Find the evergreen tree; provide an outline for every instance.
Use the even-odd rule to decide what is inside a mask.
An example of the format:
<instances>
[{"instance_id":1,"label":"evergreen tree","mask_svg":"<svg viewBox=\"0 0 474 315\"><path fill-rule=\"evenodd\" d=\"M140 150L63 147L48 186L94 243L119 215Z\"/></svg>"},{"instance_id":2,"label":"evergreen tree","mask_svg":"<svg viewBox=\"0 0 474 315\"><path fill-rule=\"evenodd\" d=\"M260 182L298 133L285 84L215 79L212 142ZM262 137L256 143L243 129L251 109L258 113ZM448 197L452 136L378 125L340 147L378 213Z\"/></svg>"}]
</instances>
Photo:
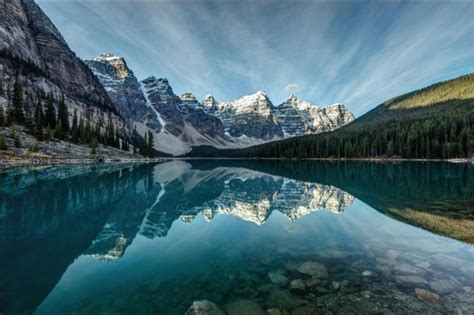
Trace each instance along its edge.
<instances>
[{"instance_id":1,"label":"evergreen tree","mask_svg":"<svg viewBox=\"0 0 474 315\"><path fill-rule=\"evenodd\" d=\"M13 88L13 92L11 104L11 121L12 123L23 124L25 123L25 115L24 108L23 91L22 86L20 82L17 77L17 79L14 84Z\"/></svg>"},{"instance_id":2,"label":"evergreen tree","mask_svg":"<svg viewBox=\"0 0 474 315\"><path fill-rule=\"evenodd\" d=\"M55 129L57 121L56 120L56 112L55 108L53 104L53 99L51 95L50 95L47 100L45 115L45 119L46 125L47 126L51 129Z\"/></svg>"},{"instance_id":3,"label":"evergreen tree","mask_svg":"<svg viewBox=\"0 0 474 315\"><path fill-rule=\"evenodd\" d=\"M29 134L34 134L34 127L33 116L30 109L30 106L29 106L25 104L25 122L24 124Z\"/></svg>"},{"instance_id":4,"label":"evergreen tree","mask_svg":"<svg viewBox=\"0 0 474 315\"><path fill-rule=\"evenodd\" d=\"M89 141L91 138L92 133L91 132L91 127L90 120L88 119L86 119L85 124L83 135L83 137L82 141L85 143L89 142Z\"/></svg>"},{"instance_id":5,"label":"evergreen tree","mask_svg":"<svg viewBox=\"0 0 474 315\"><path fill-rule=\"evenodd\" d=\"M114 145L116 148L120 148L120 135L119 131L118 126L116 126L115 133L115 138Z\"/></svg>"},{"instance_id":6,"label":"evergreen tree","mask_svg":"<svg viewBox=\"0 0 474 315\"><path fill-rule=\"evenodd\" d=\"M91 150L91 155L93 155L97 154L98 144L98 143L95 137L92 137L90 143L89 143Z\"/></svg>"},{"instance_id":7,"label":"evergreen tree","mask_svg":"<svg viewBox=\"0 0 474 315\"><path fill-rule=\"evenodd\" d=\"M0 106L0 127L1 127L5 126L5 122L6 118L4 112L3 106Z\"/></svg>"},{"instance_id":8,"label":"evergreen tree","mask_svg":"<svg viewBox=\"0 0 474 315\"><path fill-rule=\"evenodd\" d=\"M14 131L13 129L12 133L12 137L14 140L14 145L16 148L20 148L22 145L20 138L15 129Z\"/></svg>"},{"instance_id":9,"label":"evergreen tree","mask_svg":"<svg viewBox=\"0 0 474 315\"><path fill-rule=\"evenodd\" d=\"M38 140L43 140L43 123L44 117L42 105L41 100L42 99L38 98L34 113L33 120L34 129L33 134L37 139Z\"/></svg>"},{"instance_id":10,"label":"evergreen tree","mask_svg":"<svg viewBox=\"0 0 474 315\"><path fill-rule=\"evenodd\" d=\"M145 132L144 139L144 141L140 143L140 149L139 147L140 153L140 155L145 156L145 157L148 156L147 150L148 136L148 132Z\"/></svg>"},{"instance_id":11,"label":"evergreen tree","mask_svg":"<svg viewBox=\"0 0 474 315\"><path fill-rule=\"evenodd\" d=\"M77 138L77 143L84 143L85 141L85 129L84 120L82 116L81 116L79 120L78 128L77 133L78 137Z\"/></svg>"},{"instance_id":12,"label":"evergreen tree","mask_svg":"<svg viewBox=\"0 0 474 315\"><path fill-rule=\"evenodd\" d=\"M152 132L150 131L152 130L148 130L148 137L146 145L147 149L147 156L150 157L154 157L154 137Z\"/></svg>"},{"instance_id":13,"label":"evergreen tree","mask_svg":"<svg viewBox=\"0 0 474 315\"><path fill-rule=\"evenodd\" d=\"M105 144L108 146L115 146L116 140L115 135L115 131L114 124L112 120L111 116L109 116L105 132Z\"/></svg>"},{"instance_id":14,"label":"evergreen tree","mask_svg":"<svg viewBox=\"0 0 474 315\"><path fill-rule=\"evenodd\" d=\"M77 110L74 110L72 123L71 130L71 134L72 142L77 144L79 141L79 130L78 123Z\"/></svg>"},{"instance_id":15,"label":"evergreen tree","mask_svg":"<svg viewBox=\"0 0 474 315\"><path fill-rule=\"evenodd\" d=\"M58 106L58 117L57 121L59 122L61 126L61 130L64 137L68 134L70 128L69 123L68 111L66 102L65 101L64 96L62 96L62 98Z\"/></svg>"},{"instance_id":16,"label":"evergreen tree","mask_svg":"<svg viewBox=\"0 0 474 315\"><path fill-rule=\"evenodd\" d=\"M2 137L0 137L0 150L7 150L8 148L7 144L6 143L5 139L2 135Z\"/></svg>"}]
</instances>

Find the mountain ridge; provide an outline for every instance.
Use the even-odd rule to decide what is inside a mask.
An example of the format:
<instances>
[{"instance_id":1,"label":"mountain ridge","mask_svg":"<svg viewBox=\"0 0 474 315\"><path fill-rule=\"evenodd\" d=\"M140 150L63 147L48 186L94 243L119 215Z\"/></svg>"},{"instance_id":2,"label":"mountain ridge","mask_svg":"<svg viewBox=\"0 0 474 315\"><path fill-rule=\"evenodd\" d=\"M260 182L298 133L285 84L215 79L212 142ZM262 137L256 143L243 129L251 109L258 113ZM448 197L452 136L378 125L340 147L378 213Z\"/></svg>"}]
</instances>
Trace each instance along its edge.
<instances>
[{"instance_id":1,"label":"mountain ridge","mask_svg":"<svg viewBox=\"0 0 474 315\"><path fill-rule=\"evenodd\" d=\"M349 158L402 158L435 159L470 158L474 153L474 87L474 73L471 73L431 85L391 99L383 103L352 122L332 132L325 132L314 135L307 135L273 142L239 150L218 150L208 147L195 148L187 156L200 157L218 157L216 156L255 158L322 158L334 159ZM386 105L393 106L402 101L409 105L400 108L390 109Z\"/></svg>"},{"instance_id":2,"label":"mountain ridge","mask_svg":"<svg viewBox=\"0 0 474 315\"><path fill-rule=\"evenodd\" d=\"M351 121L354 117L341 103L337 108L333 105L323 108L307 103L311 108L302 110L296 109L300 119L311 122L311 128L305 125L303 130L293 130L289 132L283 133L281 128L287 123L285 115L281 115L279 106L274 106L265 91L260 90L255 93L243 96L235 100L223 102L219 102L210 94L200 101L190 92L183 93L180 97L175 94L168 80L164 78L158 78L153 75L140 81L141 88L134 87L134 95L141 93L154 114L143 120L133 117L132 118L142 123L134 125L139 134L144 135L148 128L154 133L155 148L176 155L186 154L195 146L206 145L222 149L229 148L240 148L302 134L315 133L325 130L333 130ZM124 59L118 55L109 53L100 55L91 60L85 61L91 68L102 83L112 99L119 103L119 107L125 112L124 116L130 116L131 107L143 108L143 103L127 102L120 98L120 89L133 88L127 85L124 79L119 80L119 86L115 86L113 77L119 72L123 73L124 77L133 76L133 81L138 81L131 70L127 67ZM107 67L117 67L117 63L120 67L113 73L107 72ZM109 64L104 67L97 67L96 63ZM158 121L154 126L149 122Z\"/></svg>"}]
</instances>

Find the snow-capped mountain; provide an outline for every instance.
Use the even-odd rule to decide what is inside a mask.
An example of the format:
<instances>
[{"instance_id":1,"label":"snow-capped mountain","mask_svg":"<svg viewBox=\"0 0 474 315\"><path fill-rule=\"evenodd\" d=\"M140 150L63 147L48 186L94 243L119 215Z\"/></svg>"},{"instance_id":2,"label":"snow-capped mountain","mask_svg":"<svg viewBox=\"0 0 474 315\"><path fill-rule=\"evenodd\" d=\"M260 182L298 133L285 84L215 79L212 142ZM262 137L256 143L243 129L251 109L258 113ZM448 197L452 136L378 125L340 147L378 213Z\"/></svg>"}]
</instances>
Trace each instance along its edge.
<instances>
[{"instance_id":1,"label":"snow-capped mountain","mask_svg":"<svg viewBox=\"0 0 474 315\"><path fill-rule=\"evenodd\" d=\"M264 91L259 91L254 94L245 96L230 102L218 102L210 95L206 96L202 103L203 108L209 113L221 119L227 134L235 138L244 137L266 140L270 140L283 137L282 131L275 114L273 105Z\"/></svg>"},{"instance_id":2,"label":"snow-capped mountain","mask_svg":"<svg viewBox=\"0 0 474 315\"><path fill-rule=\"evenodd\" d=\"M353 121L355 118L353 114L346 109L344 105L340 104L335 104L324 108L311 104L300 99L296 96L292 95L288 100L275 108L275 112L285 137L298 136L306 134L311 134L333 130Z\"/></svg>"},{"instance_id":3,"label":"snow-capped mountain","mask_svg":"<svg viewBox=\"0 0 474 315\"><path fill-rule=\"evenodd\" d=\"M163 126L163 130L155 135L155 148L161 151L177 155L185 153L189 151L191 146L204 145L211 145L219 148L223 148L227 146L227 141L221 121L214 116L205 113L202 109L195 106L188 106L188 102L175 95L167 79L158 79L153 76L141 81L142 90L149 105L154 110L157 120L159 120Z\"/></svg>"},{"instance_id":4,"label":"snow-capped mountain","mask_svg":"<svg viewBox=\"0 0 474 315\"><path fill-rule=\"evenodd\" d=\"M193 145L211 145L217 147L223 147L227 145L222 124L216 117L205 114L202 109L189 106L176 95L166 79L158 79L152 76L139 82L123 58L113 54L104 54L85 62L91 69L102 84L122 115L139 134L144 135L149 129L154 133L155 149L163 152L178 155L188 152Z\"/></svg>"},{"instance_id":5,"label":"snow-capped mountain","mask_svg":"<svg viewBox=\"0 0 474 315\"><path fill-rule=\"evenodd\" d=\"M180 97L175 94L167 79L151 76L139 82L122 57L112 54L104 54L86 62L102 84L122 115L139 134L143 135L150 129L154 134L155 146L157 150L175 155L186 154L194 146L206 145L218 148L241 148L283 138L334 130L354 120L354 116L341 104L335 104L325 108L315 106L294 96L279 106L274 106L265 92L260 91L229 102L219 102L211 95L207 95L201 103L191 92L184 93Z\"/></svg>"},{"instance_id":6,"label":"snow-capped mountain","mask_svg":"<svg viewBox=\"0 0 474 315\"><path fill-rule=\"evenodd\" d=\"M131 122L132 125L141 124L156 132L160 132L162 128L162 124L160 120L156 119L156 115L152 109L148 104L140 84L132 71L127 65L123 58L113 54L102 54L91 60L86 60L85 62L93 72L102 84L110 97L116 105L121 115L126 119Z\"/></svg>"}]
</instances>

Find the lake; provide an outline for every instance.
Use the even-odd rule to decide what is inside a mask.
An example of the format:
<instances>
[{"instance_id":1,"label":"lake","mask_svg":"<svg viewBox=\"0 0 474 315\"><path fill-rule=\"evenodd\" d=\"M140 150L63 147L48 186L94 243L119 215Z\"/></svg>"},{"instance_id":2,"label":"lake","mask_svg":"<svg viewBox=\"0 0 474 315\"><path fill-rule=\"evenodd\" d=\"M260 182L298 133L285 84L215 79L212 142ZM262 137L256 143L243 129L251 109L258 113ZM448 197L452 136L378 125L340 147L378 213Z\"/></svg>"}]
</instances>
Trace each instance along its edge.
<instances>
[{"instance_id":1,"label":"lake","mask_svg":"<svg viewBox=\"0 0 474 315\"><path fill-rule=\"evenodd\" d=\"M0 171L0 234L1 314L184 314L195 301L208 300L193 305L220 313L217 308L229 314L371 314L474 314L474 165L464 164L407 162L396 164L388 163L299 161L224 161L175 160L150 164L80 165L12 169Z\"/></svg>"}]
</instances>

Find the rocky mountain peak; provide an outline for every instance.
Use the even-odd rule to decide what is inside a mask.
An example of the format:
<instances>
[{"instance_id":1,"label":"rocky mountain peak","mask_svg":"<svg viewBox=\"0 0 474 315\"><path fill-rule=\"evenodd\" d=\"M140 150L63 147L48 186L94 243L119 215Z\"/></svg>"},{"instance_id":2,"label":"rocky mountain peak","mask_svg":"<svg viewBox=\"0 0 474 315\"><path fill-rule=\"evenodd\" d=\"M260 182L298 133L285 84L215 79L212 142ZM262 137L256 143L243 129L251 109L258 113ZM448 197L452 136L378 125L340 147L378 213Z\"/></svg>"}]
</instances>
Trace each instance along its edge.
<instances>
[{"instance_id":1,"label":"rocky mountain peak","mask_svg":"<svg viewBox=\"0 0 474 315\"><path fill-rule=\"evenodd\" d=\"M197 101L196 97L190 92L185 92L187 93L183 93L180 97L182 101Z\"/></svg>"},{"instance_id":2,"label":"rocky mountain peak","mask_svg":"<svg viewBox=\"0 0 474 315\"><path fill-rule=\"evenodd\" d=\"M255 110L259 111L268 109L273 106L265 91L260 90L253 94L244 96L230 103L234 105L238 111L243 110Z\"/></svg>"},{"instance_id":3,"label":"rocky mountain peak","mask_svg":"<svg viewBox=\"0 0 474 315\"><path fill-rule=\"evenodd\" d=\"M207 108L214 109L216 106L218 102L216 100L211 94L207 94L204 98L202 102L202 105Z\"/></svg>"},{"instance_id":4,"label":"rocky mountain peak","mask_svg":"<svg viewBox=\"0 0 474 315\"><path fill-rule=\"evenodd\" d=\"M115 54L111 53L104 53L106 54L101 54L93 59L93 60L98 61L105 61L109 62L113 61L120 60L124 61L123 57L121 57Z\"/></svg>"},{"instance_id":5,"label":"rocky mountain peak","mask_svg":"<svg viewBox=\"0 0 474 315\"><path fill-rule=\"evenodd\" d=\"M151 76L141 81L144 85L149 95L157 93L161 96L164 96L175 97L175 95L167 79L165 78L156 78L155 76Z\"/></svg>"},{"instance_id":6,"label":"rocky mountain peak","mask_svg":"<svg viewBox=\"0 0 474 315\"><path fill-rule=\"evenodd\" d=\"M288 96L287 102L293 102L293 103L298 101L299 99L296 95L292 94L289 98Z\"/></svg>"},{"instance_id":7,"label":"rocky mountain peak","mask_svg":"<svg viewBox=\"0 0 474 315\"><path fill-rule=\"evenodd\" d=\"M311 111L319 108L319 107L303 100L295 95L293 95L282 105L287 105L295 108L302 111Z\"/></svg>"},{"instance_id":8,"label":"rocky mountain peak","mask_svg":"<svg viewBox=\"0 0 474 315\"><path fill-rule=\"evenodd\" d=\"M124 58L117 55L110 53L102 54L98 56L91 60L86 60L85 62L93 71L100 80L102 75L107 75L113 78L113 79L122 80L133 77L133 81L137 81L134 76L133 71L129 69L126 63Z\"/></svg>"},{"instance_id":9,"label":"rocky mountain peak","mask_svg":"<svg viewBox=\"0 0 474 315\"><path fill-rule=\"evenodd\" d=\"M33 0L8 0L0 3L0 38L0 49L13 56L17 56L27 62L35 65L42 71L38 74L48 80L50 86L55 85L61 88L66 95L72 99L80 101L91 106L95 103L102 103L101 107L106 110L117 111L105 90L89 68L72 52L62 36L51 21ZM7 72L4 68L3 74L5 77ZM44 88L43 84L37 88Z\"/></svg>"}]
</instances>

